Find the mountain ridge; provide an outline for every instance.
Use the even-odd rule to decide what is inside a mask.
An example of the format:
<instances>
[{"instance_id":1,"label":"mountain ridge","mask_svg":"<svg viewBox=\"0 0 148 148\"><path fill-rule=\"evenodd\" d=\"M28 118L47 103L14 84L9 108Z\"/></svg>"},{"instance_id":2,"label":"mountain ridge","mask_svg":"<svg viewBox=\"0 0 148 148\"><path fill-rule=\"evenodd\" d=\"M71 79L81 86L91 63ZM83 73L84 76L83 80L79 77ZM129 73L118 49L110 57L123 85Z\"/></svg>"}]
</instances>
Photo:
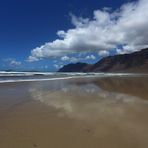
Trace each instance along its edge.
<instances>
[{"instance_id":1,"label":"mountain ridge","mask_svg":"<svg viewBox=\"0 0 148 148\"><path fill-rule=\"evenodd\" d=\"M133 53L127 54L118 55L110 56L101 59L101 60L94 64L80 63L69 63L71 64L66 65L60 69L59 68L59 72L146 72L147 74L148 70L148 48L146 48L139 51Z\"/></svg>"}]
</instances>

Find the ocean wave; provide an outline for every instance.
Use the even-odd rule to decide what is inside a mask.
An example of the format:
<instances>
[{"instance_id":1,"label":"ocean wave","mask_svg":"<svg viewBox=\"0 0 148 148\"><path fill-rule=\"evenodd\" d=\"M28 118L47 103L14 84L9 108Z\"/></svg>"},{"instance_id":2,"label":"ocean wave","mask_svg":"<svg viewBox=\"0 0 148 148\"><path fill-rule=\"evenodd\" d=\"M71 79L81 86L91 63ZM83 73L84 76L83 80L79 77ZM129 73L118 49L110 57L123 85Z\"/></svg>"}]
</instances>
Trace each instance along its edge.
<instances>
[{"instance_id":1,"label":"ocean wave","mask_svg":"<svg viewBox=\"0 0 148 148\"><path fill-rule=\"evenodd\" d=\"M55 78L41 79L26 79L12 80L1 80L0 83L8 83L21 82L34 82L47 81L58 80L71 79L74 77L62 77L60 78Z\"/></svg>"},{"instance_id":2,"label":"ocean wave","mask_svg":"<svg viewBox=\"0 0 148 148\"><path fill-rule=\"evenodd\" d=\"M0 71L0 77L4 76L2 77L7 76L28 76L41 75L52 75L56 73L51 72L53 73L49 72L48 73L46 72L10 72Z\"/></svg>"},{"instance_id":3,"label":"ocean wave","mask_svg":"<svg viewBox=\"0 0 148 148\"><path fill-rule=\"evenodd\" d=\"M21 82L28 82L43 81L60 80L76 78L92 78L99 77L97 78L106 77L119 77L126 76L130 77L144 76L148 76L148 75L144 74L140 74L126 73L66 73L50 72L2 72L1 70L0 75L0 83L4 83Z\"/></svg>"}]
</instances>

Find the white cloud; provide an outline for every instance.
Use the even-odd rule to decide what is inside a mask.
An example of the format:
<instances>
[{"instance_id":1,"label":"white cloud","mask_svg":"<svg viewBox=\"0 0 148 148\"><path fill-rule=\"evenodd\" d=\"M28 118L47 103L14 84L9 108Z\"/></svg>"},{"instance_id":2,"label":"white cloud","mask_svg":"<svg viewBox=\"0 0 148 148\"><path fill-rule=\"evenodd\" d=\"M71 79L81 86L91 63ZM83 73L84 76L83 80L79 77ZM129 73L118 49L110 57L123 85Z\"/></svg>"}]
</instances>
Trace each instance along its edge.
<instances>
[{"instance_id":1,"label":"white cloud","mask_svg":"<svg viewBox=\"0 0 148 148\"><path fill-rule=\"evenodd\" d=\"M117 53L126 52L132 52L143 48L148 47L148 9L148 0L139 0L139 1L127 3L117 10L113 12L109 11L109 9L98 10L94 11L94 15L93 19L78 17L71 15L72 19L72 22L75 27L66 31L61 30L56 33L60 37L53 42L49 42L43 45L32 50L30 55L28 59L30 61L36 61L44 58L55 57L61 57L70 54L75 53L90 52L96 51L102 53L99 51L107 51L106 53L111 49L115 48L119 45L125 45L122 50L117 49Z\"/></svg>"},{"instance_id":2,"label":"white cloud","mask_svg":"<svg viewBox=\"0 0 148 148\"><path fill-rule=\"evenodd\" d=\"M76 57L71 57L70 60L70 62L75 63L80 61L81 60L83 59Z\"/></svg>"},{"instance_id":3,"label":"white cloud","mask_svg":"<svg viewBox=\"0 0 148 148\"><path fill-rule=\"evenodd\" d=\"M109 51L103 50L101 52L100 50L98 54L100 55L98 56L104 57L109 56Z\"/></svg>"},{"instance_id":4,"label":"white cloud","mask_svg":"<svg viewBox=\"0 0 148 148\"><path fill-rule=\"evenodd\" d=\"M59 69L63 67L63 65L54 64L54 67L57 69Z\"/></svg>"},{"instance_id":5,"label":"white cloud","mask_svg":"<svg viewBox=\"0 0 148 148\"><path fill-rule=\"evenodd\" d=\"M27 60L28 61L30 62L39 61L39 58L34 56L29 56Z\"/></svg>"},{"instance_id":6,"label":"white cloud","mask_svg":"<svg viewBox=\"0 0 148 148\"><path fill-rule=\"evenodd\" d=\"M88 57L87 55L85 59L88 60L95 60L97 58L93 55L88 55Z\"/></svg>"},{"instance_id":7,"label":"white cloud","mask_svg":"<svg viewBox=\"0 0 148 148\"><path fill-rule=\"evenodd\" d=\"M10 62L10 65L17 66L21 65L21 62L14 60Z\"/></svg>"},{"instance_id":8,"label":"white cloud","mask_svg":"<svg viewBox=\"0 0 148 148\"><path fill-rule=\"evenodd\" d=\"M79 57L73 57L63 56L62 58L61 56L61 61L68 61L74 63L79 61L83 59Z\"/></svg>"},{"instance_id":9,"label":"white cloud","mask_svg":"<svg viewBox=\"0 0 148 148\"><path fill-rule=\"evenodd\" d=\"M141 48L141 44L140 46L138 45L137 44L137 49L134 48L136 47L132 45L130 46L126 45L121 48L117 48L116 50L117 54L120 54L133 53L131 52L136 51Z\"/></svg>"},{"instance_id":10,"label":"white cloud","mask_svg":"<svg viewBox=\"0 0 148 148\"><path fill-rule=\"evenodd\" d=\"M85 57L80 57L78 54L78 57L71 57L65 56L61 57L61 61L67 61L73 63L74 63L86 60L94 60L97 58L93 55L89 55Z\"/></svg>"},{"instance_id":11,"label":"white cloud","mask_svg":"<svg viewBox=\"0 0 148 148\"><path fill-rule=\"evenodd\" d=\"M60 58L62 59L60 60L65 61L69 61L71 59L67 56L64 56Z\"/></svg>"},{"instance_id":12,"label":"white cloud","mask_svg":"<svg viewBox=\"0 0 148 148\"><path fill-rule=\"evenodd\" d=\"M17 59L12 58L9 58L4 60L6 62L11 66L20 66L22 63L21 62L16 60Z\"/></svg>"}]
</instances>

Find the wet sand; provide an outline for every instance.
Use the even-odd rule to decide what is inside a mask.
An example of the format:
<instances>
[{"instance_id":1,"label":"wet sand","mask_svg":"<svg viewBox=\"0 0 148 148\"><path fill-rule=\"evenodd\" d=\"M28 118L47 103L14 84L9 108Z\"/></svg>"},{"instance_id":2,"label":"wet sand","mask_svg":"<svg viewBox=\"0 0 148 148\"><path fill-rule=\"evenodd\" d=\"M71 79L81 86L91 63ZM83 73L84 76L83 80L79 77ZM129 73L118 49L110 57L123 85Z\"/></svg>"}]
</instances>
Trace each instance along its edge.
<instances>
[{"instance_id":1,"label":"wet sand","mask_svg":"<svg viewBox=\"0 0 148 148\"><path fill-rule=\"evenodd\" d=\"M0 148L79 148L148 148L148 77L110 77L108 78L98 78L76 79L41 82L32 82L14 83L0 84Z\"/></svg>"}]
</instances>

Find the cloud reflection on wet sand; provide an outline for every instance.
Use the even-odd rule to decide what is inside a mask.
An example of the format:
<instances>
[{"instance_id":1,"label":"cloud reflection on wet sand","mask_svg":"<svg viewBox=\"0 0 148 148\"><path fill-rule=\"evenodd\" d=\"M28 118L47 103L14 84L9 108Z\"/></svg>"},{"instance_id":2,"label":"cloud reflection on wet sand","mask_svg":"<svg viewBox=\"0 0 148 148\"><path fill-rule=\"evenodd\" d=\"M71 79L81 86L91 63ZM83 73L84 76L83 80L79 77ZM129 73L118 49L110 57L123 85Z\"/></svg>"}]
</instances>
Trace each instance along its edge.
<instances>
[{"instance_id":1,"label":"cloud reflection on wet sand","mask_svg":"<svg viewBox=\"0 0 148 148\"><path fill-rule=\"evenodd\" d=\"M72 119L84 122L90 126L94 129L94 135L99 136L113 130L119 130L121 134L122 134L128 137L132 135L139 141L141 140L139 135L145 139L148 135L148 128L147 130L148 119L147 115L148 111L148 101L144 100L139 97L117 92L107 91L102 89L93 81L88 83L79 81L63 81L57 82L55 81L50 84L49 90L44 88L48 86L42 85L31 86L30 92L31 92L33 98L48 106L58 110L58 116L63 117L65 116Z\"/></svg>"},{"instance_id":2,"label":"cloud reflection on wet sand","mask_svg":"<svg viewBox=\"0 0 148 148\"><path fill-rule=\"evenodd\" d=\"M147 129L148 121L148 107L147 92L148 84L147 78L137 78L111 77L109 78L92 78L51 81L44 82L16 83L0 85L0 92L1 96L0 101L0 115L1 119L0 126L0 147L7 148L15 147L28 148L36 147L43 148L47 148L52 147L57 148L61 147L68 148L83 148L81 147L90 148L97 148L99 147L104 148L108 147L113 148L146 148L148 145L148 127Z\"/></svg>"}]
</instances>

